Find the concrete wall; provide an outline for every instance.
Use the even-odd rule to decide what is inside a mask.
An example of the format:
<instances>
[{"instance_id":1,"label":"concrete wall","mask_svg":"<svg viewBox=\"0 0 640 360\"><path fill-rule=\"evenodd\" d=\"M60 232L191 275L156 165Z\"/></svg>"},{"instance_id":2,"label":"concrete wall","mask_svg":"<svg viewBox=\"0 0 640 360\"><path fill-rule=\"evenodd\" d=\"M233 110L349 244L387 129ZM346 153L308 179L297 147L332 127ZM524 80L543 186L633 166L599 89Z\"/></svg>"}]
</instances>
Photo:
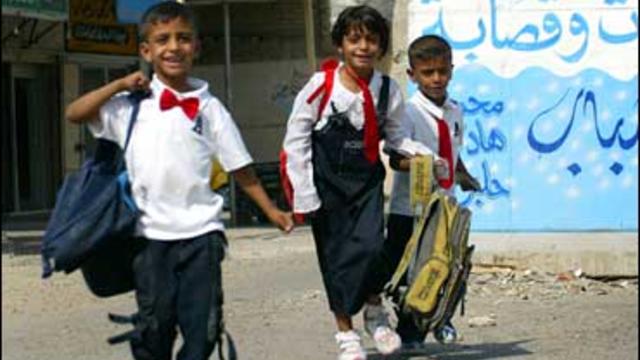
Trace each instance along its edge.
<instances>
[{"instance_id":1,"label":"concrete wall","mask_svg":"<svg viewBox=\"0 0 640 360\"><path fill-rule=\"evenodd\" d=\"M295 0L260 3L230 4L231 48L231 77L230 85L232 94L231 109L232 115L238 124L248 147L256 162L267 162L276 161L285 131L286 122L295 96L312 73L307 64L305 49L305 31L303 2ZM195 6L201 32L202 50L193 74L209 81L213 94L226 103L226 98L224 79L224 22L222 5Z\"/></svg>"},{"instance_id":2,"label":"concrete wall","mask_svg":"<svg viewBox=\"0 0 640 360\"><path fill-rule=\"evenodd\" d=\"M256 162L269 162L278 160L278 152L281 146L286 124L293 101L298 91L308 79L307 63L305 59L293 59L280 61L246 62L233 64L231 76L232 80L233 105L231 111L234 119L238 125L248 148ZM224 65L208 65L195 67L194 76L209 80L212 93L222 101L225 101L224 82Z\"/></svg>"},{"instance_id":3,"label":"concrete wall","mask_svg":"<svg viewBox=\"0 0 640 360\"><path fill-rule=\"evenodd\" d=\"M261 4L234 4L230 5L232 57L231 77L232 99L232 113L242 132L248 147L257 162L276 161L285 131L286 122L295 96L307 80L312 71L309 67L305 55L305 31L303 2L290 0ZM378 9L390 22L392 29L391 46L388 55L380 63L380 70L390 74L405 90L407 82L405 71L406 67L407 23L407 0L391 1L367 1L319 0L313 2L313 11L316 57L320 60L328 56L335 56L336 52L330 40L330 28L340 12L347 6L366 3ZM222 6L197 6L196 10L203 39L203 49L194 73L209 80L214 94L222 100L226 99L224 84L224 30ZM389 175L385 184L385 193L390 193L391 179Z\"/></svg>"}]
</instances>

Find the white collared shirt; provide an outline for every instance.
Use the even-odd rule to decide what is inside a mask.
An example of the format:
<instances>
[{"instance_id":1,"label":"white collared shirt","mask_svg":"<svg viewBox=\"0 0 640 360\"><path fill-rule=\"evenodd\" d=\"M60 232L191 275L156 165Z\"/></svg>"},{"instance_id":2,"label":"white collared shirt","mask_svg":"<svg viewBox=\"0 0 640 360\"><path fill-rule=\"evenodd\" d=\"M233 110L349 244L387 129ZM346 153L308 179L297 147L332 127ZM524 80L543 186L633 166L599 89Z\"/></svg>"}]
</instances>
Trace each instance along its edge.
<instances>
[{"instance_id":1,"label":"white collared shirt","mask_svg":"<svg viewBox=\"0 0 640 360\"><path fill-rule=\"evenodd\" d=\"M436 118L443 119L448 125L452 142L452 149L454 172L460 150L463 144L463 116L461 108L447 97L442 107L436 105L418 90L407 102L405 110L405 117L403 123L406 132L413 140L422 144L428 148L431 154L438 155L439 143L438 128ZM390 204L390 213L408 216L413 216L414 212L410 205L409 172L395 171ZM453 185L448 192L453 195Z\"/></svg>"},{"instance_id":2,"label":"white collared shirt","mask_svg":"<svg viewBox=\"0 0 640 360\"><path fill-rule=\"evenodd\" d=\"M284 139L283 148L287 155L287 173L294 191L293 208L294 212L307 213L318 209L322 205L313 180L313 173L311 135L314 129L318 130L326 126L329 116L333 113L331 102L339 112L345 112L353 126L360 131L364 125L364 98L362 92L355 93L347 89L341 82L338 68L334 74L334 85L328 102L319 120L318 115L319 104L322 95L317 97L312 103L308 105L307 100L313 92L319 88L325 81L325 72L316 72L299 93L296 98L288 121L286 134ZM412 155L417 151L405 135L401 122L404 111L404 104L401 92L396 82L390 79L387 119L384 123L383 127L385 146L408 155ZM382 74L375 70L369 86L375 104L377 104L382 83Z\"/></svg>"},{"instance_id":3,"label":"white collared shirt","mask_svg":"<svg viewBox=\"0 0 640 360\"><path fill-rule=\"evenodd\" d=\"M181 93L169 88L154 75L151 84L152 96L141 102L139 112L125 157L134 199L141 212L136 231L137 235L160 240L174 240L193 237L212 231L225 229L220 219L223 205L223 198L211 190L209 185L212 157L216 157L227 172L239 169L251 163L252 159L245 146L238 129L231 117L220 101L209 93L207 82L189 77L189 83L194 90ZM132 108L125 92L112 97L100 110L100 120L88 124L95 137L110 139L123 146ZM164 89L172 91L178 99L193 97L199 98L199 113L193 120L189 119L179 106L164 111L160 111L159 100ZM202 128L197 129L198 122Z\"/></svg>"}]
</instances>

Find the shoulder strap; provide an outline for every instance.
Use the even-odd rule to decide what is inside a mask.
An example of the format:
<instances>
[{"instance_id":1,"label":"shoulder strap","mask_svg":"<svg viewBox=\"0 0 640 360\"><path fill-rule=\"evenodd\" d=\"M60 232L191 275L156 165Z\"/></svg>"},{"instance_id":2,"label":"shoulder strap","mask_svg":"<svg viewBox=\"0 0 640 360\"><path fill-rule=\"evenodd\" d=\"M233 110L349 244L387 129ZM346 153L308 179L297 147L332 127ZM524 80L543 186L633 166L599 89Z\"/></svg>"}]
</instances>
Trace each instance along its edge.
<instances>
[{"instance_id":1,"label":"shoulder strap","mask_svg":"<svg viewBox=\"0 0 640 360\"><path fill-rule=\"evenodd\" d=\"M129 100L133 106L128 126L127 132L123 149L123 152L126 152L130 139L132 131L138 115L141 101L149 96L151 92L143 91L134 91L127 96Z\"/></svg>"},{"instance_id":2,"label":"shoulder strap","mask_svg":"<svg viewBox=\"0 0 640 360\"><path fill-rule=\"evenodd\" d=\"M334 76L335 72L339 65L339 62L335 59L327 59L322 63L321 68L325 75L324 78L324 82L307 98L307 103L310 104L322 93L322 97L319 106L316 120L319 120L326 106L331 95L334 81Z\"/></svg>"},{"instance_id":3,"label":"shoulder strap","mask_svg":"<svg viewBox=\"0 0 640 360\"><path fill-rule=\"evenodd\" d=\"M379 116L379 121L383 121L387 114L389 98L390 82L390 78L386 75L382 75L382 83L379 96L377 107L377 112Z\"/></svg>"},{"instance_id":4,"label":"shoulder strap","mask_svg":"<svg viewBox=\"0 0 640 360\"><path fill-rule=\"evenodd\" d=\"M408 269L410 263L419 241L427 222L429 219L429 214L431 209L437 202L441 200L438 196L432 196L426 206L425 212L420 218L417 224L414 228L413 232L404 250L402 258L391 279L385 286L385 290L388 294L392 294L397 288L402 278Z\"/></svg>"}]
</instances>

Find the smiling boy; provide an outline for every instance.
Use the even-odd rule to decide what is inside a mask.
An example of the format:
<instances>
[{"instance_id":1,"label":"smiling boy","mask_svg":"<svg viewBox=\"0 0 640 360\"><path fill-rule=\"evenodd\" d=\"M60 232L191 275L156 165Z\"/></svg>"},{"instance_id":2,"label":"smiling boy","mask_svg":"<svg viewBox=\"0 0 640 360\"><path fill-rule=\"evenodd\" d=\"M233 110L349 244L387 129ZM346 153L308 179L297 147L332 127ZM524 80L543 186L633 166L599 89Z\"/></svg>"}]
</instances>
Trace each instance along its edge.
<instances>
[{"instance_id":1,"label":"smiling boy","mask_svg":"<svg viewBox=\"0 0 640 360\"><path fill-rule=\"evenodd\" d=\"M150 91L150 96L141 102L138 116L125 157L134 199L141 212L136 228L136 235L144 246L137 254L133 264L138 315L135 332L130 341L134 358L138 360L167 360L171 358L178 327L185 341L176 358L183 360L208 360L220 335L222 296L220 263L223 259L226 242L221 217L223 198L209 188L209 179L213 156L217 158L224 170L232 174L239 185L260 207L273 224L285 231L290 231L293 225L291 214L280 211L269 199L250 166L252 160L230 115L219 101L210 94L205 81L189 77L199 46L193 13L184 5L173 2L162 2L153 6L144 14L140 28L140 56L152 66L154 74L151 80L139 71L112 82L77 99L68 106L65 117L73 123L87 122L94 136L110 139L123 145L133 105L126 96L128 91L142 89Z\"/></svg>"}]
</instances>

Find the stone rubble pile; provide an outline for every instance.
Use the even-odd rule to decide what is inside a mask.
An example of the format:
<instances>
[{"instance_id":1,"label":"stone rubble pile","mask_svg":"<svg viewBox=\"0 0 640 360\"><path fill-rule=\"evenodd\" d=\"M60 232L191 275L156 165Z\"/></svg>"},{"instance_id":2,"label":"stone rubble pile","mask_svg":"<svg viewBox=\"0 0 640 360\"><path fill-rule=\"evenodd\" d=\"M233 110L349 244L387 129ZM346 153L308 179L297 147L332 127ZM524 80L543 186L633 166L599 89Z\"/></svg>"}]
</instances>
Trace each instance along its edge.
<instances>
[{"instance_id":1,"label":"stone rubble pile","mask_svg":"<svg viewBox=\"0 0 640 360\"><path fill-rule=\"evenodd\" d=\"M538 300L555 299L568 295L605 295L621 291L638 291L638 277L605 277L594 279L583 273L580 269L568 271L556 274L530 269L519 270L514 268L474 265L469 281L468 296L478 296L482 297L500 295L507 297L514 297L524 300L534 299Z\"/></svg>"}]
</instances>

